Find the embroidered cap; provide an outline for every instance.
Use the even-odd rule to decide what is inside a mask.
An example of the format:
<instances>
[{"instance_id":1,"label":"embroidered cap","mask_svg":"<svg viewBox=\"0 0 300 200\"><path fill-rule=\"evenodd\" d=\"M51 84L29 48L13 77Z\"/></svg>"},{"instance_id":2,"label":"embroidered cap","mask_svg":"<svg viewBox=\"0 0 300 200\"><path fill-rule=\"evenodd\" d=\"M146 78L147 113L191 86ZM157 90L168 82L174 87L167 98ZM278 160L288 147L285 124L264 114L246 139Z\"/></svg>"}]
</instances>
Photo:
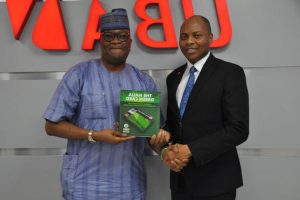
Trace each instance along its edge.
<instances>
[{"instance_id":1,"label":"embroidered cap","mask_svg":"<svg viewBox=\"0 0 300 200\"><path fill-rule=\"evenodd\" d=\"M121 8L117 8L115 9L111 9L113 10L109 13L106 13L100 16L100 32L109 31L107 30L125 29L130 29L129 24L129 22L126 9Z\"/></svg>"}]
</instances>

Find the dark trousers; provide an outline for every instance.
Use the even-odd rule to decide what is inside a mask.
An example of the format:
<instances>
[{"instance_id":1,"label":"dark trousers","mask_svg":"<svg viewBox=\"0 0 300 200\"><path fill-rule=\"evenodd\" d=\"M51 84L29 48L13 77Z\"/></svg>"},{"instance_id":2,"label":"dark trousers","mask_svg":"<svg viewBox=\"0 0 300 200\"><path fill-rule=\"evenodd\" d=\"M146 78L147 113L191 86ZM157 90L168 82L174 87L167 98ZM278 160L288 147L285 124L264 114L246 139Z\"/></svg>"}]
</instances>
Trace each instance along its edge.
<instances>
[{"instance_id":1,"label":"dark trousers","mask_svg":"<svg viewBox=\"0 0 300 200\"><path fill-rule=\"evenodd\" d=\"M196 196L192 195L188 192L184 191L173 191L171 192L172 200L235 200L236 196L236 192L234 189L234 191L227 193L222 194L214 196Z\"/></svg>"},{"instance_id":2,"label":"dark trousers","mask_svg":"<svg viewBox=\"0 0 300 200\"><path fill-rule=\"evenodd\" d=\"M235 190L225 193L213 196L197 196L190 194L187 190L184 178L181 176L179 176L178 191L171 190L171 194L172 200L235 200L236 198L236 190Z\"/></svg>"}]
</instances>

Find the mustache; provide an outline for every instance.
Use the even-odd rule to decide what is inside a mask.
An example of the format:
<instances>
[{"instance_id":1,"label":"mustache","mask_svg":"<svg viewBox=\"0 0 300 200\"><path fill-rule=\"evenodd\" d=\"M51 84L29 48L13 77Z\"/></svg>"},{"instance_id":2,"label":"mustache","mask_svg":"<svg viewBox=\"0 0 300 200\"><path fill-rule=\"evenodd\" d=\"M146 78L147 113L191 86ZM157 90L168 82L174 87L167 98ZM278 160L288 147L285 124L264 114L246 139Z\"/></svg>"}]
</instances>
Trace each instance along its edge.
<instances>
[{"instance_id":1,"label":"mustache","mask_svg":"<svg viewBox=\"0 0 300 200\"><path fill-rule=\"evenodd\" d=\"M113 45L114 44L108 46L109 49L125 49L126 47L126 45L119 45L121 44Z\"/></svg>"},{"instance_id":2,"label":"mustache","mask_svg":"<svg viewBox=\"0 0 300 200\"><path fill-rule=\"evenodd\" d=\"M200 47L197 45L192 45L190 46L185 46L184 49L196 49Z\"/></svg>"}]
</instances>

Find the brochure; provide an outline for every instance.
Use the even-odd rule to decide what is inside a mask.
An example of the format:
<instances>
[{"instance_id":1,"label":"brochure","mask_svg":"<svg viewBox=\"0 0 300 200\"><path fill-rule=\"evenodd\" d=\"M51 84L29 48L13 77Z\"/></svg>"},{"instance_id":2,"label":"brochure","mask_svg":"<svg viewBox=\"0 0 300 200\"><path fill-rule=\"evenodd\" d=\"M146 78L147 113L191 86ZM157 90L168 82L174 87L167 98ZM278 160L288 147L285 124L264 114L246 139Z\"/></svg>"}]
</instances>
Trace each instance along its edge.
<instances>
[{"instance_id":1,"label":"brochure","mask_svg":"<svg viewBox=\"0 0 300 200\"><path fill-rule=\"evenodd\" d=\"M119 122L120 132L126 134L139 137L150 137L153 135L158 133L160 124L160 92L139 91L135 90L121 90L120 97L120 115Z\"/></svg>"}]
</instances>

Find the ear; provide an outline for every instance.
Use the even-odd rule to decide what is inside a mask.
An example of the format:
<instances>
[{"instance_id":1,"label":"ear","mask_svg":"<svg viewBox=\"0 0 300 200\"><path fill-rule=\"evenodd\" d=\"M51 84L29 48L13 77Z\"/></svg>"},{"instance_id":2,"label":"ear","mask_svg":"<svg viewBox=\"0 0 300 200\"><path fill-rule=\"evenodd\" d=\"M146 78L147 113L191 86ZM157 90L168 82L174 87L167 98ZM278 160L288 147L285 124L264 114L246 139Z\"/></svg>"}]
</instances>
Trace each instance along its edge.
<instances>
[{"instance_id":1,"label":"ear","mask_svg":"<svg viewBox=\"0 0 300 200\"><path fill-rule=\"evenodd\" d=\"M99 43L101 49L103 46L103 42L104 42L102 38L100 36Z\"/></svg>"},{"instance_id":2,"label":"ear","mask_svg":"<svg viewBox=\"0 0 300 200\"><path fill-rule=\"evenodd\" d=\"M128 43L129 50L131 48L132 40L131 36L128 40L127 45Z\"/></svg>"},{"instance_id":3,"label":"ear","mask_svg":"<svg viewBox=\"0 0 300 200\"><path fill-rule=\"evenodd\" d=\"M210 46L213 41L213 33L210 33L209 36L209 45L210 43Z\"/></svg>"}]
</instances>

